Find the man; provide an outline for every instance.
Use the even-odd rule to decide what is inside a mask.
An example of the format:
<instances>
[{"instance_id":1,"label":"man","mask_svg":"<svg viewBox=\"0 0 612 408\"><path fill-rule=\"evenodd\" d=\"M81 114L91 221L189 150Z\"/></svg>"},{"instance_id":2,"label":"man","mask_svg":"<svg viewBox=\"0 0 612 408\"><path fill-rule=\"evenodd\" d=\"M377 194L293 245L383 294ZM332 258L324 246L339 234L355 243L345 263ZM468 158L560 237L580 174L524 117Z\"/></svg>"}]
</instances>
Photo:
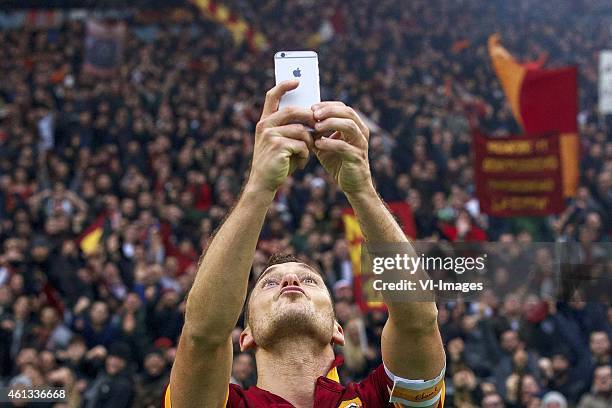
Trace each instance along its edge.
<instances>
[{"instance_id":1,"label":"man","mask_svg":"<svg viewBox=\"0 0 612 408\"><path fill-rule=\"evenodd\" d=\"M40 336L44 343L43 348L52 350L63 349L67 347L73 334L67 326L60 320L60 316L57 310L49 305L42 308L40 320L42 324Z\"/></svg>"},{"instance_id":2,"label":"man","mask_svg":"<svg viewBox=\"0 0 612 408\"><path fill-rule=\"evenodd\" d=\"M255 350L258 377L256 386L246 390L229 383L232 360L231 334L240 315L247 293L248 278L257 242L266 213L278 189L295 168L305 166L311 150L340 186L353 208L369 243L408 242L402 231L374 190L368 163L368 129L353 110L340 102L320 102L309 109L292 107L278 110L281 96L299 85L297 80L280 83L267 93L261 120L257 123L251 171L241 197L205 253L187 300L185 321L164 402L166 407L318 407L378 407L393 406L389 400L417 407L443 406L445 356L437 324L437 310L434 302L387 302L389 317L382 335L382 355L384 364L377 368L361 383L344 386L338 382L333 345L344 344L343 330L334 318L332 300L319 271L294 259L281 259L265 269L259 277L246 304L245 315L246 327L240 337L241 350ZM318 134L333 132L331 136L314 140L305 126L313 127Z\"/></svg>"},{"instance_id":3,"label":"man","mask_svg":"<svg viewBox=\"0 0 612 408\"><path fill-rule=\"evenodd\" d=\"M594 377L592 389L590 393L583 396L578 404L578 408L603 408L612 406L612 366L608 365L603 365L595 368L594 373Z\"/></svg>"},{"instance_id":4,"label":"man","mask_svg":"<svg viewBox=\"0 0 612 408\"><path fill-rule=\"evenodd\" d=\"M73 322L73 330L81 334L85 340L88 348L92 348L98 345L102 345L108 347L121 336L119 329L111 317L108 304L102 301L97 301L92 304L88 313L76 316ZM88 299L83 298L82 305L88 304ZM79 304L74 309L80 309Z\"/></svg>"},{"instance_id":5,"label":"man","mask_svg":"<svg viewBox=\"0 0 612 408\"><path fill-rule=\"evenodd\" d=\"M84 395L85 402L84 406L87 408L127 408L133 406L133 395L134 397L133 385L128 364L131 357L131 352L129 347L126 343L120 342L115 342L110 347L104 362L104 367L90 385Z\"/></svg>"},{"instance_id":6,"label":"man","mask_svg":"<svg viewBox=\"0 0 612 408\"><path fill-rule=\"evenodd\" d=\"M159 349L152 349L145 355L143 363L144 372L137 380L135 390L135 400L133 404L133 408L149 408L158 407L160 399L163 398L162 392L165 385L168 381L169 377L169 372L167 363L164 357L163 352Z\"/></svg>"},{"instance_id":7,"label":"man","mask_svg":"<svg viewBox=\"0 0 612 408\"><path fill-rule=\"evenodd\" d=\"M254 383L255 373L255 364L252 355L247 352L240 352L235 355L233 359L232 370L230 381L231 383L239 385L243 388L247 388Z\"/></svg>"},{"instance_id":8,"label":"man","mask_svg":"<svg viewBox=\"0 0 612 408\"><path fill-rule=\"evenodd\" d=\"M604 365L612 363L612 359L610 355L610 341L608 335L605 331L593 331L590 336L589 347L591 352L592 358L592 362L593 366Z\"/></svg>"}]
</instances>

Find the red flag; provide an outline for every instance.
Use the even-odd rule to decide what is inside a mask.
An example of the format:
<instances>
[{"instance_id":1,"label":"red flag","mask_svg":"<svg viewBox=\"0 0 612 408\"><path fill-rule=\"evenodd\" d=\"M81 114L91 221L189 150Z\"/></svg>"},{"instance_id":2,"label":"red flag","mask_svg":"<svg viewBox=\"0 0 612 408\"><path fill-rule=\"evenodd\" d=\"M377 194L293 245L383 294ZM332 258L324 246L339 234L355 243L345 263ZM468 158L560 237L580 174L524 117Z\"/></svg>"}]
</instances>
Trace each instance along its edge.
<instances>
[{"instance_id":1,"label":"red flag","mask_svg":"<svg viewBox=\"0 0 612 408\"><path fill-rule=\"evenodd\" d=\"M532 134L540 134L551 131L563 133L577 133L577 117L578 107L577 82L577 71L576 66L558 69L535 69L527 70L521 86L520 99L520 114L523 120L523 125L526 132Z\"/></svg>"},{"instance_id":2,"label":"red flag","mask_svg":"<svg viewBox=\"0 0 612 408\"><path fill-rule=\"evenodd\" d=\"M560 134L560 151L564 197L571 197L576 193L579 177L579 144L577 122L578 104L577 67L568 67L557 69L545 69L541 67L546 57L540 57L539 61L519 64L510 53L501 45L498 35L492 35L489 39L488 46L494 69L501 83L515 118L527 134L538 135L546 133Z\"/></svg>"}]
</instances>

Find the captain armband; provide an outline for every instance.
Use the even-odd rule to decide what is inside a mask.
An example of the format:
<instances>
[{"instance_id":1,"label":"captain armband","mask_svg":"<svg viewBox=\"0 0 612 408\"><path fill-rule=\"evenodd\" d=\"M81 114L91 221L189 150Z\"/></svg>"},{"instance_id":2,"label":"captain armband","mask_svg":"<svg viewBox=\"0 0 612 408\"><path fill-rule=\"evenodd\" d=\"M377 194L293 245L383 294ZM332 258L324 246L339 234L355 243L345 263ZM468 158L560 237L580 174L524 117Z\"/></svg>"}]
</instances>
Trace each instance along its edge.
<instances>
[{"instance_id":1,"label":"captain armband","mask_svg":"<svg viewBox=\"0 0 612 408\"><path fill-rule=\"evenodd\" d=\"M393 381L393 387L390 393L390 403L400 403L402 406L420 408L425 407L436 406L443 396L444 390L444 379L446 366L443 368L438 376L431 380L413 380L405 379L394 375L384 366L387 376Z\"/></svg>"}]
</instances>

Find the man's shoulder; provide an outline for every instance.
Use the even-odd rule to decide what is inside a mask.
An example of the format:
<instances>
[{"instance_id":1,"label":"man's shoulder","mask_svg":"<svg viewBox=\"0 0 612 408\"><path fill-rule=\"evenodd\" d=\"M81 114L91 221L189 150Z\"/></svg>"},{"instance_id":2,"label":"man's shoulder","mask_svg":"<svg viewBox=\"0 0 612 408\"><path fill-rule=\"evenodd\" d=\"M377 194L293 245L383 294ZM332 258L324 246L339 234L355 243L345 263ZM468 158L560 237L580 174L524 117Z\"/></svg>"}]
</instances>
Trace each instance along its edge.
<instances>
[{"instance_id":1,"label":"man's shoulder","mask_svg":"<svg viewBox=\"0 0 612 408\"><path fill-rule=\"evenodd\" d=\"M394 382L387 374L384 364L382 363L369 371L369 374L362 379L357 381L352 381L343 386L338 375L338 371L334 370L335 376L327 377L334 379L334 383L338 385L338 390L341 390L342 397L342 401L350 400L353 398L357 399L367 407L372 406L386 406L389 402L389 394ZM341 366L343 362L343 358L339 356L336 361L337 366Z\"/></svg>"},{"instance_id":2,"label":"man's shoulder","mask_svg":"<svg viewBox=\"0 0 612 408\"><path fill-rule=\"evenodd\" d=\"M359 407L367 408L372 407L395 407L400 405L389 402L394 383L382 363L370 372L368 376L360 381L351 382L345 385L331 378L322 376L318 378L315 388L315 405L320 408ZM280 397L267 391L254 386L244 390L240 385L228 383L227 408L236 408L251 407L256 408L273 406L291 406L287 401ZM170 408L167 385L164 394L164 408ZM439 408L443 407L444 395L444 390L442 387L441 396L437 406Z\"/></svg>"},{"instance_id":3,"label":"man's shoulder","mask_svg":"<svg viewBox=\"0 0 612 408\"><path fill-rule=\"evenodd\" d=\"M600 396L596 395L592 393L585 394L580 400L578 406L581 408L598 408L609 407L612 402L612 398L606 399Z\"/></svg>"}]
</instances>

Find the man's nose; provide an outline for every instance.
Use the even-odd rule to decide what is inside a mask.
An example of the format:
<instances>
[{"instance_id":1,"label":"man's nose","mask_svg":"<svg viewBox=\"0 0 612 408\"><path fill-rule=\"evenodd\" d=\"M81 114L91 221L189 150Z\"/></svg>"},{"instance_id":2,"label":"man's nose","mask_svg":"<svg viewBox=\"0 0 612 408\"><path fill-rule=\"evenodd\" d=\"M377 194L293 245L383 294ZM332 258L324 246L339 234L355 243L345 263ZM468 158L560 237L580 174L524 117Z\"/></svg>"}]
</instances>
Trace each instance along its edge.
<instances>
[{"instance_id":1,"label":"man's nose","mask_svg":"<svg viewBox=\"0 0 612 408\"><path fill-rule=\"evenodd\" d=\"M289 273L284 275L281 283L281 288L283 288L287 286L300 286L300 283L298 278L296 274L292 273Z\"/></svg>"}]
</instances>

